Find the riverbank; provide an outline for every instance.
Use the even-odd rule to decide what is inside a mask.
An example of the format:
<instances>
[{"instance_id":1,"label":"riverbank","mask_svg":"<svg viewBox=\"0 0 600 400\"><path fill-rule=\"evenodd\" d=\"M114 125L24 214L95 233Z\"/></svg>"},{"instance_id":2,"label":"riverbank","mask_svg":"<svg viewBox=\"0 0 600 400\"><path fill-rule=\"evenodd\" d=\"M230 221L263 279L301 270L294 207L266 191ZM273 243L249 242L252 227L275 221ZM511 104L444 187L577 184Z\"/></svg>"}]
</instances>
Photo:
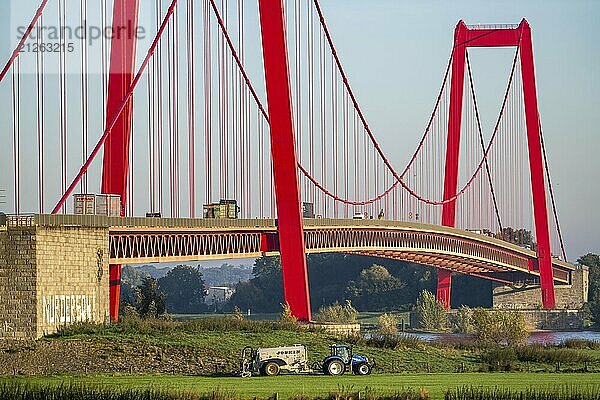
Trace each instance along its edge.
<instances>
[{"instance_id":1,"label":"riverbank","mask_svg":"<svg viewBox=\"0 0 600 400\"><path fill-rule=\"evenodd\" d=\"M342 342L353 344L355 353L363 354L376 361L377 367L373 374L408 373L463 373L502 370L507 371L538 372L600 372L600 343L577 340L571 340L559 345L544 346L537 344L506 349L482 346L471 339L447 339L428 342L409 336L382 339L376 338L368 339L357 337L341 340L338 336L318 331L311 331L294 324L272 321L252 321L223 318L178 322L133 320L114 325L74 325L53 336L27 343L0 344L0 375L46 375L116 373L120 374L219 375L229 374L238 368L240 352L245 346L262 347L284 346L297 343L306 344L311 362L320 360L327 355L331 344Z\"/></svg>"}]
</instances>

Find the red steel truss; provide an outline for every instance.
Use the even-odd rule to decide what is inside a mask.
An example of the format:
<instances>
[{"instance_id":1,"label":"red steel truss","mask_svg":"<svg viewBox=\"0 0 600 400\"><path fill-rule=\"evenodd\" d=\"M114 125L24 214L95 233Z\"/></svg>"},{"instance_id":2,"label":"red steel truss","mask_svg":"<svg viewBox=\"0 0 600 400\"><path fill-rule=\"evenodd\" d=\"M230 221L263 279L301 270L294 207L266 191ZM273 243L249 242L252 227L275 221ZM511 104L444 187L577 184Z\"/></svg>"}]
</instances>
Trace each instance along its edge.
<instances>
[{"instance_id":1,"label":"red steel truss","mask_svg":"<svg viewBox=\"0 0 600 400\"><path fill-rule=\"evenodd\" d=\"M487 279L511 283L517 280L537 280L540 274L536 266L536 254L530 250L482 235L471 234L449 228L426 225L397 223L386 226L350 226L336 225L337 219L331 225L305 226L304 241L307 253L329 253L334 252L351 253L406 261L435 267L441 270L473 275ZM186 228L174 227L154 228L116 227L110 228L110 264L154 262L172 262L232 258L247 258L280 254L281 249L277 229L273 226L248 228ZM558 284L569 284L572 265L554 258L552 264L554 279Z\"/></svg>"}]
</instances>

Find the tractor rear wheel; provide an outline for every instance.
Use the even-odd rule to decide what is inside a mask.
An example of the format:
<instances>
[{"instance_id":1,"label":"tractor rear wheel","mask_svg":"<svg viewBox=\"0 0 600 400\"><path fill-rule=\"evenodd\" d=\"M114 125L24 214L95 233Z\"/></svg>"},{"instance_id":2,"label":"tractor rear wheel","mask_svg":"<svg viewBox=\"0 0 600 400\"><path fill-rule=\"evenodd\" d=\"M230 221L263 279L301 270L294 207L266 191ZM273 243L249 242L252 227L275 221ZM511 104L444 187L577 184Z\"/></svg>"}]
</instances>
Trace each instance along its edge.
<instances>
[{"instance_id":1,"label":"tractor rear wheel","mask_svg":"<svg viewBox=\"0 0 600 400\"><path fill-rule=\"evenodd\" d=\"M262 369L263 369L263 375L268 376L277 376L280 372L280 368L278 364L272 361L265 364Z\"/></svg>"},{"instance_id":2,"label":"tractor rear wheel","mask_svg":"<svg viewBox=\"0 0 600 400\"><path fill-rule=\"evenodd\" d=\"M344 374L345 370L345 368L341 361L337 360L333 360L326 364L325 368L327 372L328 375L335 376L339 376Z\"/></svg>"},{"instance_id":3,"label":"tractor rear wheel","mask_svg":"<svg viewBox=\"0 0 600 400\"><path fill-rule=\"evenodd\" d=\"M355 370L355 374L358 375L369 375L371 372L371 367L370 365L366 363L361 363L363 364L358 365L356 369Z\"/></svg>"}]
</instances>

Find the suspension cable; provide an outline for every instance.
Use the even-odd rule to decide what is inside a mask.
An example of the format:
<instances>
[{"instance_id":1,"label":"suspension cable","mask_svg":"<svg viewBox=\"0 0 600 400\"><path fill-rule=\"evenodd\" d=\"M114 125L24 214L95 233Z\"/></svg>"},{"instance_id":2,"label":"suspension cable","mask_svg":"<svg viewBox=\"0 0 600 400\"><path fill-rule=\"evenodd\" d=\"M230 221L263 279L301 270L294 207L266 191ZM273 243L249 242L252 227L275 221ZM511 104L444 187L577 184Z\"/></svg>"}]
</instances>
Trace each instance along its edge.
<instances>
[{"instance_id":1,"label":"suspension cable","mask_svg":"<svg viewBox=\"0 0 600 400\"><path fill-rule=\"evenodd\" d=\"M63 206L83 176L87 171L89 167L104 144L133 95L133 93L158 45L161 38L172 15L178 0L173 0L167 11L160 27L148 51L146 56L119 106L107 125L104 132L88 158L51 213L56 214Z\"/></svg>"},{"instance_id":2,"label":"suspension cable","mask_svg":"<svg viewBox=\"0 0 600 400\"><path fill-rule=\"evenodd\" d=\"M384 197L399 184L413 197L427 204L434 205L443 205L454 201L465 192L477 176L482 168L497 135L499 125L506 107L508 95L512 84L518 53L515 54L508 84L496 126L483 156L472 176L462 189L456 193L453 197L439 201L429 199L422 196L404 182L403 177L410 167L411 162L405 169L402 175L398 174L385 156L369 127L351 88L336 51L330 34L325 22L318 0L314 0L315 5L324 33L349 96L355 108L357 115L374 146L384 163L395 179L395 183L381 194L363 202L344 199L329 191L322 185L299 163L298 167L307 178L329 197L346 204L353 205L361 205L370 204ZM268 123L268 115L250 81L227 31L214 0L209 0L228 46L259 109ZM448 76L452 58L452 55L449 60L440 94L429 123L431 125ZM428 130L427 129L417 151L417 153L425 140ZM413 160L417 157L415 153ZM519 40L518 49L520 42L520 35Z\"/></svg>"},{"instance_id":3,"label":"suspension cable","mask_svg":"<svg viewBox=\"0 0 600 400\"><path fill-rule=\"evenodd\" d=\"M433 205L443 205L454 201L466 191L480 171L487 156L497 132L498 128L498 123L488 146L488 148L470 180L467 183L457 194L450 198L439 201L431 200L420 195L413 189L406 184L403 179L404 175L412 162L408 165L403 174L399 176L381 149L380 145L376 140L361 110L358 102L351 88L346 74L345 73L338 55L333 44L333 41L321 10L318 0L314 0L314 4L319 16L322 27L337 65L345 87L353 103L358 116L375 149L382 159L384 163L394 177L410 195L425 203ZM515 55L507 89L501 110L498 120L502 117L506 104L506 99L510 89L514 74L515 65L517 60ZM521 40L521 35L519 35L518 48ZM332 197L332 193L327 194Z\"/></svg>"},{"instance_id":4,"label":"suspension cable","mask_svg":"<svg viewBox=\"0 0 600 400\"><path fill-rule=\"evenodd\" d=\"M550 195L553 212L555 221L562 254L564 260L567 261L567 258L563 239L559 221L558 216L553 187L550 175L549 168L545 146L542 128L541 127L541 122L539 122L540 130L540 139L541 143L544 162L545 171L548 182L549 191ZM539 114L538 119L539 121Z\"/></svg>"},{"instance_id":5,"label":"suspension cable","mask_svg":"<svg viewBox=\"0 0 600 400\"><path fill-rule=\"evenodd\" d=\"M478 108L474 85L468 50L466 53L466 60L468 73L471 92L472 97L474 104L477 127L481 147L483 152L485 150L485 146L484 139L481 126L480 116ZM501 232L503 232L503 227L499 211L496 197L494 187L492 180L491 175L488 159L485 157L485 165L487 178L490 185L490 189L497 221ZM518 47L517 50L518 53Z\"/></svg>"},{"instance_id":6,"label":"suspension cable","mask_svg":"<svg viewBox=\"0 0 600 400\"><path fill-rule=\"evenodd\" d=\"M0 82L2 82L11 67L16 59L19 55L25 43L29 37L32 31L38 20L42 15L48 1L49 0L43 0L36 12L33 18L13 52L11 56L0 73Z\"/></svg>"}]
</instances>

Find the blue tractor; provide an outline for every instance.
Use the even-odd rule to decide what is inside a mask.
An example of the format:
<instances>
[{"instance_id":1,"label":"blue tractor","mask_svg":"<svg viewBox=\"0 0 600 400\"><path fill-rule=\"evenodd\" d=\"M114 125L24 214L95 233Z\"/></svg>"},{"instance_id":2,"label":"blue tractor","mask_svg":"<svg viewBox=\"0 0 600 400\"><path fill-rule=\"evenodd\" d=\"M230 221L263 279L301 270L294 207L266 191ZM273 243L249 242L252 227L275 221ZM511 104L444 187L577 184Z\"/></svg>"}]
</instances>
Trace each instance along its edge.
<instances>
[{"instance_id":1,"label":"blue tractor","mask_svg":"<svg viewBox=\"0 0 600 400\"><path fill-rule=\"evenodd\" d=\"M357 375L367 375L371 373L373 366L369 361L368 357L362 355L354 354L353 355L352 346L340 344L333 344L330 348L330 355L324 358L322 365L323 374L337 376L344 374L346 372L351 372Z\"/></svg>"}]
</instances>

